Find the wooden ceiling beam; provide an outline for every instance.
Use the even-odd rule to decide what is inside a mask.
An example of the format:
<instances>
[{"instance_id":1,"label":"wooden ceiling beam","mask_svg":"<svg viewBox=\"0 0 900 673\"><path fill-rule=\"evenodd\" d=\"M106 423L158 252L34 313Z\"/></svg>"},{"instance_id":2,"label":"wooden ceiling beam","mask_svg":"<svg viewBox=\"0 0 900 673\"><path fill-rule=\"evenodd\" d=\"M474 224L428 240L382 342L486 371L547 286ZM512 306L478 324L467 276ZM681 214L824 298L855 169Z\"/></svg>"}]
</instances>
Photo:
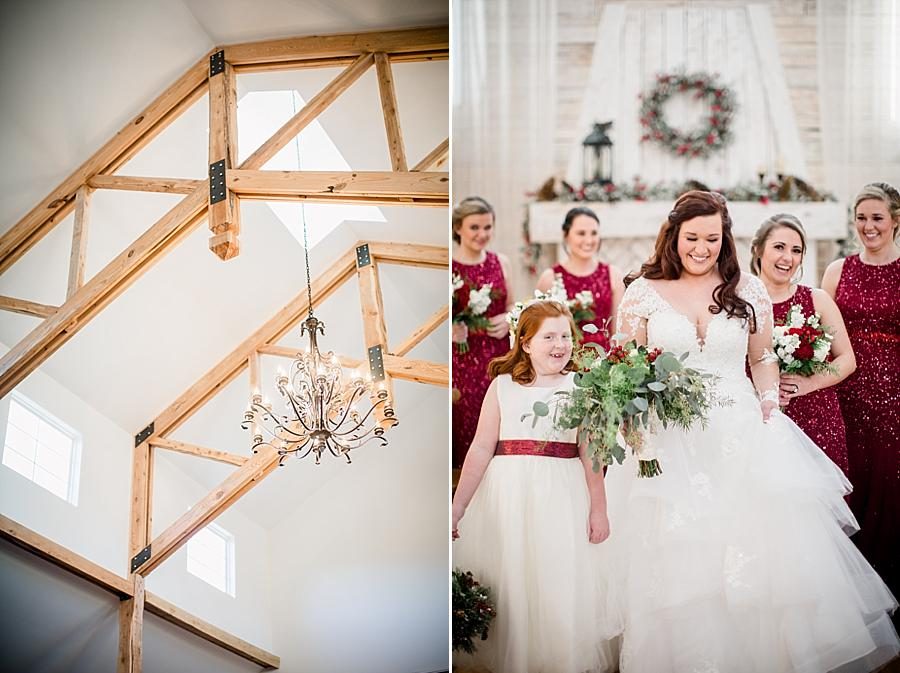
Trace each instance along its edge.
<instances>
[{"instance_id":1,"label":"wooden ceiling beam","mask_svg":"<svg viewBox=\"0 0 900 673\"><path fill-rule=\"evenodd\" d=\"M417 172L424 171L428 171L439 167L446 162L449 157L450 142L448 137L413 167L412 171Z\"/></svg>"},{"instance_id":2,"label":"wooden ceiling beam","mask_svg":"<svg viewBox=\"0 0 900 673\"><path fill-rule=\"evenodd\" d=\"M234 68L237 74L309 69L346 67L350 65L356 60L357 56L312 58L281 61L243 64L235 65ZM449 49L386 54L391 63L405 63L424 62L448 60L449 56Z\"/></svg>"},{"instance_id":3,"label":"wooden ceiling beam","mask_svg":"<svg viewBox=\"0 0 900 673\"><path fill-rule=\"evenodd\" d=\"M180 548L198 531L212 521L239 499L245 492L260 482L278 466L281 457L273 448L263 444L257 453L177 520L151 541L149 548L149 558L135 568L135 572L145 576L151 572Z\"/></svg>"},{"instance_id":4,"label":"wooden ceiling beam","mask_svg":"<svg viewBox=\"0 0 900 673\"><path fill-rule=\"evenodd\" d=\"M450 263L449 251L447 247L430 245L389 242L371 242L369 246L370 254L374 256L379 262L413 266L419 266L431 268L448 268Z\"/></svg>"},{"instance_id":5,"label":"wooden ceiling beam","mask_svg":"<svg viewBox=\"0 0 900 673\"><path fill-rule=\"evenodd\" d=\"M155 438L149 441L152 446L180 453L185 454L238 466L244 465L249 459L248 457L223 451L178 441L162 438Z\"/></svg>"},{"instance_id":6,"label":"wooden ceiling beam","mask_svg":"<svg viewBox=\"0 0 900 673\"><path fill-rule=\"evenodd\" d=\"M236 194L223 183L226 172L237 166L238 147L236 78L233 67L225 60L222 51L210 56L209 93L209 125L208 148L210 186L208 224L211 234L209 249L222 260L227 260L239 255L240 208Z\"/></svg>"},{"instance_id":7,"label":"wooden ceiling beam","mask_svg":"<svg viewBox=\"0 0 900 673\"><path fill-rule=\"evenodd\" d=\"M447 205L449 201L449 174L442 172L349 171L343 172L315 171L278 171L246 170L230 170L226 175L226 185L241 197L267 200L299 197L340 202L351 199L394 200L398 203L406 203L400 199L428 199L435 205Z\"/></svg>"},{"instance_id":8,"label":"wooden ceiling beam","mask_svg":"<svg viewBox=\"0 0 900 673\"><path fill-rule=\"evenodd\" d=\"M59 309L59 307L7 296L0 296L0 310L3 310L36 317L47 318L55 314Z\"/></svg>"},{"instance_id":9,"label":"wooden ceiling beam","mask_svg":"<svg viewBox=\"0 0 900 673\"><path fill-rule=\"evenodd\" d=\"M60 184L0 238L0 275L4 272L33 246L73 209L76 190L95 175L101 173L112 173L123 165L205 92L207 78L208 54L192 67L141 112L130 120L121 130Z\"/></svg>"},{"instance_id":10,"label":"wooden ceiling beam","mask_svg":"<svg viewBox=\"0 0 900 673\"><path fill-rule=\"evenodd\" d=\"M443 387L447 387L449 379L449 365L428 361L404 358L387 354L383 356L385 371L393 378ZM350 369L358 368L364 364L363 360L345 356L337 356L342 367ZM279 352L274 349L269 354L293 357L289 349Z\"/></svg>"},{"instance_id":11,"label":"wooden ceiling beam","mask_svg":"<svg viewBox=\"0 0 900 673\"><path fill-rule=\"evenodd\" d=\"M449 27L436 27L405 29L373 32L300 37L227 45L223 47L227 61L236 66L261 63L272 64L280 62L338 57L355 56L369 52L385 52L392 54L435 52L446 52L449 48Z\"/></svg>"},{"instance_id":12,"label":"wooden ceiling beam","mask_svg":"<svg viewBox=\"0 0 900 673\"><path fill-rule=\"evenodd\" d=\"M393 171L407 172L408 168L402 135L396 95L390 63L387 55L383 52L376 52L375 58L376 73L390 157Z\"/></svg>"},{"instance_id":13,"label":"wooden ceiling beam","mask_svg":"<svg viewBox=\"0 0 900 673\"><path fill-rule=\"evenodd\" d=\"M122 599L133 595L134 586L132 582L67 549L61 545L0 514L0 537L21 548L105 590ZM149 612L208 641L262 666L277 669L280 665L280 658L212 625L150 592L146 592L144 607Z\"/></svg>"},{"instance_id":14,"label":"wooden ceiling beam","mask_svg":"<svg viewBox=\"0 0 900 673\"><path fill-rule=\"evenodd\" d=\"M365 53L357 58L354 62L307 102L305 106L283 125L238 167L242 169L259 169L272 158L295 137L325 109L332 103L367 71L374 61L372 53ZM225 57L230 60L230 51Z\"/></svg>"},{"instance_id":15,"label":"wooden ceiling beam","mask_svg":"<svg viewBox=\"0 0 900 673\"><path fill-rule=\"evenodd\" d=\"M119 606L119 642L117 666L117 673L142 673L142 643L143 617L145 602L145 587L144 578L140 575L132 575L130 579L132 583L132 595L122 600Z\"/></svg>"},{"instance_id":16,"label":"wooden ceiling beam","mask_svg":"<svg viewBox=\"0 0 900 673\"><path fill-rule=\"evenodd\" d=\"M52 315L45 320L0 359L0 397L5 396L29 374L72 337L94 316L187 235L206 213L207 191L205 185L182 200L90 280Z\"/></svg>"},{"instance_id":17,"label":"wooden ceiling beam","mask_svg":"<svg viewBox=\"0 0 900 673\"><path fill-rule=\"evenodd\" d=\"M430 334L440 325L444 322L449 319L449 304L447 304L437 310L422 324L411 333L397 348L392 350L391 354L399 357L403 357Z\"/></svg>"},{"instance_id":18,"label":"wooden ceiling beam","mask_svg":"<svg viewBox=\"0 0 900 673\"><path fill-rule=\"evenodd\" d=\"M76 191L74 221L68 275L68 282L66 300L70 299L84 284L84 269L86 261L87 244L89 227L91 191L88 186L83 185Z\"/></svg>"},{"instance_id":19,"label":"wooden ceiling beam","mask_svg":"<svg viewBox=\"0 0 900 673\"><path fill-rule=\"evenodd\" d=\"M87 185L94 189L119 190L179 194L189 194L199 187L205 184L205 180L176 178L109 175L95 175L88 180Z\"/></svg>"}]
</instances>

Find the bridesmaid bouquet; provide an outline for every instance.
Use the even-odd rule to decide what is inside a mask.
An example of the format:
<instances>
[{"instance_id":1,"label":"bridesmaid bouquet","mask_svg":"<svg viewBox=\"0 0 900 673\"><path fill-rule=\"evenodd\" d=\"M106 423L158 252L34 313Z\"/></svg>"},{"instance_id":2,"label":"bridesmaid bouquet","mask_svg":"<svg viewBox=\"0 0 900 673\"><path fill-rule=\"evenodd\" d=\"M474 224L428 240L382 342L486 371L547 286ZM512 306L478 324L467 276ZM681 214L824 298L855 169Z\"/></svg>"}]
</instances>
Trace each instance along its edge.
<instances>
[{"instance_id":1,"label":"bridesmaid bouquet","mask_svg":"<svg viewBox=\"0 0 900 673\"><path fill-rule=\"evenodd\" d=\"M780 372L808 376L822 372L834 372L834 367L826 361L833 341L833 332L821 324L818 312L805 318L800 305L792 305L783 325L776 325L773 329L774 351L777 356Z\"/></svg>"},{"instance_id":2,"label":"bridesmaid bouquet","mask_svg":"<svg viewBox=\"0 0 900 673\"><path fill-rule=\"evenodd\" d=\"M588 322L594 320L596 316L592 308L593 304L593 295L588 289L577 293L570 300L564 285L562 274L557 273L554 278L554 282L547 294L549 297L557 300L567 306L571 313L573 318L576 323Z\"/></svg>"},{"instance_id":3,"label":"bridesmaid bouquet","mask_svg":"<svg viewBox=\"0 0 900 673\"><path fill-rule=\"evenodd\" d=\"M574 390L556 393L562 398L553 411L555 427L566 430L577 429L578 446L587 448L596 472L614 460L621 465L628 445L639 458L639 477L653 477L662 473L661 466L645 442L644 430L652 433L661 424L665 429L672 425L686 430L698 421L705 427L710 407L729 403L713 395L714 376L682 365L688 354L677 357L672 353L636 345L633 341L621 346L615 346L607 353L594 344L589 344L575 355L576 372ZM533 406L534 421L551 413L550 405L539 401Z\"/></svg>"},{"instance_id":4,"label":"bridesmaid bouquet","mask_svg":"<svg viewBox=\"0 0 900 673\"><path fill-rule=\"evenodd\" d=\"M453 303L453 322L465 324L471 331L485 331L491 324L485 314L493 298L493 287L489 284L483 284L479 289L473 286L458 274L453 274L452 279ZM456 342L456 352L462 354L469 352L468 342Z\"/></svg>"}]
</instances>

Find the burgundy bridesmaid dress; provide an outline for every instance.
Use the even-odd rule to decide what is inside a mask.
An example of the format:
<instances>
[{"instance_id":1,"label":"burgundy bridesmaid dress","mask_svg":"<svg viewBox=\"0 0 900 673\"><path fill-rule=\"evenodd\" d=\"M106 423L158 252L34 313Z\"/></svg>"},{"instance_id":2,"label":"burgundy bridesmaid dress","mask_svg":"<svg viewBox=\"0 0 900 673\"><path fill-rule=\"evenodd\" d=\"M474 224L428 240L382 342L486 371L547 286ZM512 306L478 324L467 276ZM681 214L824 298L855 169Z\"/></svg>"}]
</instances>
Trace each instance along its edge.
<instances>
[{"instance_id":1,"label":"burgundy bridesmaid dress","mask_svg":"<svg viewBox=\"0 0 900 673\"><path fill-rule=\"evenodd\" d=\"M469 447L474 437L483 400L490 382L487 371L488 364L492 359L509 352L509 337L497 339L483 333L479 334L470 332L468 338L469 351L460 355L453 347L452 372L453 387L458 391L458 397L452 406L453 468L461 467ZM493 287L494 297L486 312L487 317L491 317L506 312L507 290L499 258L495 253L487 252L485 260L481 264L469 265L453 261L452 272L458 274L472 286L477 288L488 282Z\"/></svg>"},{"instance_id":2,"label":"burgundy bridesmaid dress","mask_svg":"<svg viewBox=\"0 0 900 673\"><path fill-rule=\"evenodd\" d=\"M784 413L795 422L825 453L846 475L848 469L848 462L845 424L842 416L837 394L837 386L830 386L799 397L792 398ZM792 305L800 305L804 316L808 317L815 312L811 288L799 284L793 296L787 300L773 304L774 319L776 323L783 324Z\"/></svg>"},{"instance_id":3,"label":"burgundy bridesmaid dress","mask_svg":"<svg viewBox=\"0 0 900 673\"><path fill-rule=\"evenodd\" d=\"M594 303L591 308L595 315L595 319L591 321L582 321L577 324L583 333L582 343L594 342L602 346L605 350L609 348L609 335L604 330L608 324L612 309L612 289L611 285L609 267L603 263L599 263L597 268L592 274L585 276L580 276L570 273L560 263L553 267L554 274L561 274L568 298L572 299L579 292L590 291L594 299ZM592 334L583 332L583 326L591 322L598 328L597 332Z\"/></svg>"},{"instance_id":4,"label":"burgundy bridesmaid dress","mask_svg":"<svg viewBox=\"0 0 900 673\"><path fill-rule=\"evenodd\" d=\"M854 255L845 259L836 294L836 302L842 313L856 357L857 370L838 386L838 395L847 430L849 478L853 486L850 505L862 529L852 538L895 595L900 596L900 556L897 552L900 535L900 259L885 265L867 265ZM894 616L894 624L898 623L899 610Z\"/></svg>"}]
</instances>

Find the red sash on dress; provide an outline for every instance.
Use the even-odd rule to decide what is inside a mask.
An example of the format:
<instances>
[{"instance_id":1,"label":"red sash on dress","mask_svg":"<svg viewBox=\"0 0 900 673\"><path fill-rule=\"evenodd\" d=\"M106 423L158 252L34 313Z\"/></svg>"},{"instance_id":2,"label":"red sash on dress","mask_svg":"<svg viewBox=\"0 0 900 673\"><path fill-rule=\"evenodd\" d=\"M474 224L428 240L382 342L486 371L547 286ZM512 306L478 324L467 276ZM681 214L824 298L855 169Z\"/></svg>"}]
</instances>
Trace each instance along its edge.
<instances>
[{"instance_id":1,"label":"red sash on dress","mask_svg":"<svg viewBox=\"0 0 900 673\"><path fill-rule=\"evenodd\" d=\"M569 459L578 457L578 448L574 442L566 442L546 441L530 439L520 439L516 440L499 440L494 455L527 455Z\"/></svg>"}]
</instances>

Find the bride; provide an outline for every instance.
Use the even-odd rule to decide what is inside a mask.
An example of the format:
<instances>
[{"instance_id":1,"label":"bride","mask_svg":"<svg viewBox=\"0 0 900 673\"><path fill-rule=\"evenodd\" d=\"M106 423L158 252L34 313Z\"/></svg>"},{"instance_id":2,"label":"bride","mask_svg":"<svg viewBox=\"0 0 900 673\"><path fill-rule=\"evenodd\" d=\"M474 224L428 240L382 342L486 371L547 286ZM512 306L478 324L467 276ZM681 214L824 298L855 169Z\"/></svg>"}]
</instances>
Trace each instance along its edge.
<instances>
[{"instance_id":1,"label":"bride","mask_svg":"<svg viewBox=\"0 0 900 673\"><path fill-rule=\"evenodd\" d=\"M622 673L749 673L870 671L892 659L900 647L887 613L897 607L893 596L848 538L858 527L843 498L851 487L842 472L778 409L778 367L768 356L772 343L772 306L765 288L756 277L740 273L725 198L712 192L690 191L678 199L658 235L654 255L629 282L617 319L620 337L688 356L685 365L715 373L718 397L727 398L726 406L712 408L706 427L662 430L645 438L664 471L655 478L638 478L635 456L609 468L606 480L612 533L607 548L615 593L608 598L624 632L621 666ZM753 382L745 375L745 358L750 360Z\"/></svg>"}]
</instances>

